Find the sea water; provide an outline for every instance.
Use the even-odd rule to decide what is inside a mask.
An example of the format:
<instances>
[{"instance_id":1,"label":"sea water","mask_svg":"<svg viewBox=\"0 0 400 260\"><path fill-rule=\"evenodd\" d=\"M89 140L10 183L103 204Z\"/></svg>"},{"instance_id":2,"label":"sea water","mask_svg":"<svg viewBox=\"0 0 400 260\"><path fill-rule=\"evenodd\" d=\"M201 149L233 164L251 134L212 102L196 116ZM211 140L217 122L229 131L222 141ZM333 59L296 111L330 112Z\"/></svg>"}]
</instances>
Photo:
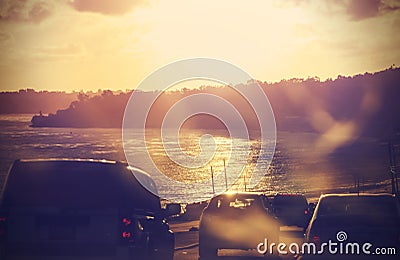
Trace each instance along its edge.
<instances>
[{"instance_id":1,"label":"sea water","mask_svg":"<svg viewBox=\"0 0 400 260\"><path fill-rule=\"evenodd\" d=\"M249 189L246 177L250 176L256 162L266 165L264 177L252 190L261 191L271 194L278 192L293 193L303 193L313 202L323 193L338 193L354 191L355 184L360 183L359 190L370 192L390 192L390 185L389 162L385 140L366 138L359 138L345 145L329 149L321 141L321 136L315 133L280 132L278 128L275 153L271 165L268 158L259 157L260 141L257 136L250 140L238 140L246 143L250 146L244 172L229 189L233 191ZM0 115L0 184L3 184L7 172L13 161L17 159L50 158L90 158L126 161L125 155L122 143L122 130L117 128L35 128L29 127L32 115ZM163 142L158 129L150 129L146 134L146 147L136 146L131 153L147 150L156 166L168 177L180 182L189 183L194 183L211 178L210 165L216 173L224 172L224 162L232 158L231 163L235 164L235 150L231 149L232 140L226 132L221 130L181 130L179 136L179 148L185 155L196 156L206 147L200 147L199 140L205 134L213 136L216 146L215 152L207 163L201 167L190 169L180 166L170 159L166 153ZM207 199L213 193L212 187L205 187L201 190L176 190L172 187L158 187L160 194L172 193L183 199L194 197ZM146 168L146 163L140 165L145 160L139 156L136 160L141 168ZM135 141L135 132L132 132L132 140ZM232 173L226 172L229 179Z\"/></svg>"}]
</instances>

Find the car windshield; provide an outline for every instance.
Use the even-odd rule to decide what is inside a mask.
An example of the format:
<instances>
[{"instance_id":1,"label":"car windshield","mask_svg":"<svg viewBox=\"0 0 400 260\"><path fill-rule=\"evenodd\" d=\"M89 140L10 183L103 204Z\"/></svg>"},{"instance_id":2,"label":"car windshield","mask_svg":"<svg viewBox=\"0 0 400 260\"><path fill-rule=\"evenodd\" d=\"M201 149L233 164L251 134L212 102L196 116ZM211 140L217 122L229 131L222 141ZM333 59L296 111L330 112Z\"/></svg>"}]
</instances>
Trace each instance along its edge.
<instances>
[{"instance_id":1,"label":"car windshield","mask_svg":"<svg viewBox=\"0 0 400 260\"><path fill-rule=\"evenodd\" d=\"M382 215L395 216L399 214L399 210L397 205L395 199L389 196L347 196L349 197L344 196L342 197L327 197L321 200L318 210L318 215Z\"/></svg>"},{"instance_id":2,"label":"car windshield","mask_svg":"<svg viewBox=\"0 0 400 260\"><path fill-rule=\"evenodd\" d=\"M99 208L134 208L149 211L154 211L159 209L159 199L154 195L143 188L137 181L126 167L109 163L59 161L57 162L37 162L19 163L15 164L8 178L3 198L3 206L16 207L39 207L72 208L90 209Z\"/></svg>"}]
</instances>

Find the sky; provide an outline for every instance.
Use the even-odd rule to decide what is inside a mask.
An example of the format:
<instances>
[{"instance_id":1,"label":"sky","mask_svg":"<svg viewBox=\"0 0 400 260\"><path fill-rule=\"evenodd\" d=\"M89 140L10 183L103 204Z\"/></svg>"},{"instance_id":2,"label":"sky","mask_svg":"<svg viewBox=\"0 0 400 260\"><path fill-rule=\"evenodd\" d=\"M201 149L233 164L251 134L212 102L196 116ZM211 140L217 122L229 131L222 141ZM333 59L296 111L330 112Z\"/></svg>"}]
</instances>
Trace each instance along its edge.
<instances>
[{"instance_id":1,"label":"sky","mask_svg":"<svg viewBox=\"0 0 400 260\"><path fill-rule=\"evenodd\" d=\"M105 89L118 90L133 89L148 75L158 68L174 61L194 57L207 57L225 60L238 66L258 80L272 82L293 78L319 77L323 80L341 75L354 75L359 73L379 71L400 63L400 0L335 0L319 1L305 0L269 1L261 0L247 1L225 0L216 1L210 0L197 1L191 0L154 0L0 0L0 90L5 91L32 88L39 90L53 90L72 91Z\"/></svg>"}]
</instances>

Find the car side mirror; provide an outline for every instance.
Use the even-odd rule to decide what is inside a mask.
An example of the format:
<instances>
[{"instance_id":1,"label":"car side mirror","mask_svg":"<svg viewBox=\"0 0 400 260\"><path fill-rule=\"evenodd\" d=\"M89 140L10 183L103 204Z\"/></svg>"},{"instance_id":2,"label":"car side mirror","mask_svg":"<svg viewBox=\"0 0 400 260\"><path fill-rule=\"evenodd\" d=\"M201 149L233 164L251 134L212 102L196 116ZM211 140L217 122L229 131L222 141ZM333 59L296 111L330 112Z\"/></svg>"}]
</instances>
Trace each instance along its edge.
<instances>
[{"instance_id":1,"label":"car side mirror","mask_svg":"<svg viewBox=\"0 0 400 260\"><path fill-rule=\"evenodd\" d=\"M176 203L171 203L173 204L167 204L165 210L167 216L171 216L180 214L181 212L181 205Z\"/></svg>"}]
</instances>

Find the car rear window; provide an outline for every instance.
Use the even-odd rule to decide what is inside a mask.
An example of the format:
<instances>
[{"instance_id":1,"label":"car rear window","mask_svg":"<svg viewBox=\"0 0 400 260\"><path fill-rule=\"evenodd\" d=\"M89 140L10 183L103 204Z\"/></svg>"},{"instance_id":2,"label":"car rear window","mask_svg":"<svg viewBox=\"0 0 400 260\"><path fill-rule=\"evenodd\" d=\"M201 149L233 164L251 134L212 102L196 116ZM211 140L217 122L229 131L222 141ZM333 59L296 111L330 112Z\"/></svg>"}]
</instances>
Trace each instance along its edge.
<instances>
[{"instance_id":1,"label":"car rear window","mask_svg":"<svg viewBox=\"0 0 400 260\"><path fill-rule=\"evenodd\" d=\"M398 205L393 197L387 196L344 196L342 197L326 197L320 200L320 204L318 208L318 215L381 215L394 216L399 215L399 210Z\"/></svg>"},{"instance_id":2,"label":"car rear window","mask_svg":"<svg viewBox=\"0 0 400 260\"><path fill-rule=\"evenodd\" d=\"M269 203L268 199L264 196L252 195L225 195L218 197L214 198L214 202L213 203L215 208L220 209L243 209L256 207L261 208L267 208L269 207Z\"/></svg>"},{"instance_id":3,"label":"car rear window","mask_svg":"<svg viewBox=\"0 0 400 260\"><path fill-rule=\"evenodd\" d=\"M37 162L15 163L9 175L5 189L3 199L3 206L16 207L44 207L67 208L83 208L87 209L96 208L135 208L150 211L154 211L159 209L159 201L158 197L149 192L142 187L127 168L122 165L106 163L59 161L55 162Z\"/></svg>"},{"instance_id":4,"label":"car rear window","mask_svg":"<svg viewBox=\"0 0 400 260\"><path fill-rule=\"evenodd\" d=\"M274 197L273 201L273 205L276 206L299 207L307 207L307 201L305 197L304 196L292 195L278 195Z\"/></svg>"},{"instance_id":5,"label":"car rear window","mask_svg":"<svg viewBox=\"0 0 400 260\"><path fill-rule=\"evenodd\" d=\"M234 200L229 202L229 207L232 208L244 208L252 206L254 203L255 205L255 199L253 198L237 198Z\"/></svg>"}]
</instances>

